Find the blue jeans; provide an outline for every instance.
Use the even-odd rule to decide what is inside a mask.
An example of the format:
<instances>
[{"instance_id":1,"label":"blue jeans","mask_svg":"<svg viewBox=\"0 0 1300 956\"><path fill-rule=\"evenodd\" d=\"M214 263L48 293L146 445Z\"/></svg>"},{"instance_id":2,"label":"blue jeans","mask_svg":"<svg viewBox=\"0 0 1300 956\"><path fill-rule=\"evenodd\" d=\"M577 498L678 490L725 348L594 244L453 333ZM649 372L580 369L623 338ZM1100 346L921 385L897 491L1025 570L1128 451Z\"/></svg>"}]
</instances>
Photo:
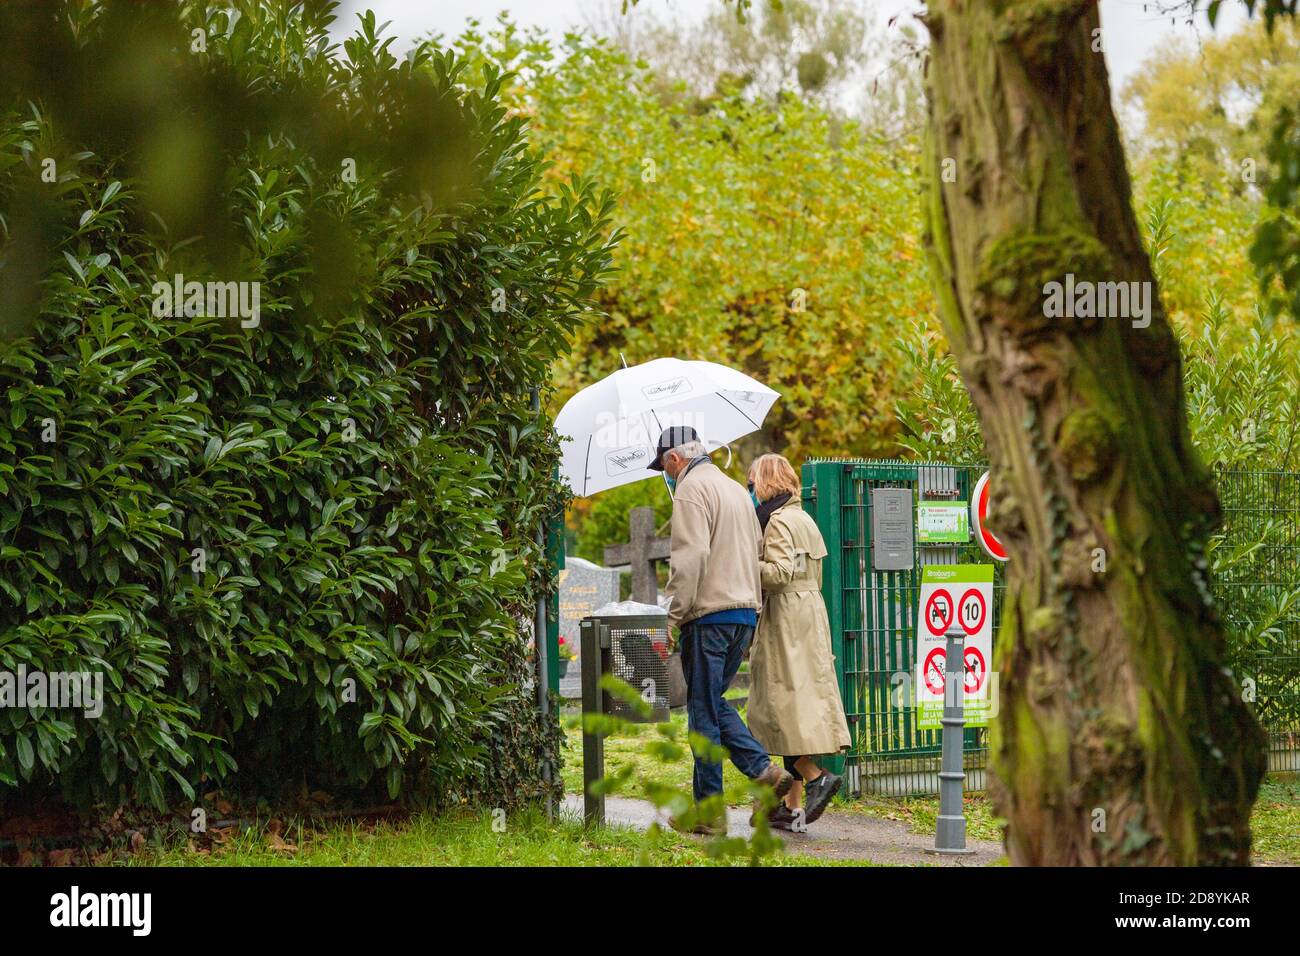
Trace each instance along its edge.
<instances>
[{"instance_id":1,"label":"blue jeans","mask_svg":"<svg viewBox=\"0 0 1300 956\"><path fill-rule=\"evenodd\" d=\"M754 778L762 774L771 763L767 752L752 735L733 706L722 696L736 674L755 628L739 624L700 625L689 623L681 628L681 660L687 688L688 729L726 748L733 763L747 777ZM722 765L695 758L692 789L696 801L723 791Z\"/></svg>"}]
</instances>

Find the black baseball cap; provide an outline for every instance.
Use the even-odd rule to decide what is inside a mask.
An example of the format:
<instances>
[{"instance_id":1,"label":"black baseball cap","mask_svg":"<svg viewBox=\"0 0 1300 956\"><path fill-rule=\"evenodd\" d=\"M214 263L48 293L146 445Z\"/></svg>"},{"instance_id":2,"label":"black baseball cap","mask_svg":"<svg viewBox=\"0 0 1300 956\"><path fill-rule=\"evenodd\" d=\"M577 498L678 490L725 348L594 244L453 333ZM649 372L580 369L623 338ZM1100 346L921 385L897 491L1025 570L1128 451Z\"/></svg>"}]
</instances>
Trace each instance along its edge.
<instances>
[{"instance_id":1,"label":"black baseball cap","mask_svg":"<svg viewBox=\"0 0 1300 956\"><path fill-rule=\"evenodd\" d=\"M662 457L668 451L688 442L700 440L696 430L689 426L672 426L663 430L659 438L653 461L647 466L650 470L663 471Z\"/></svg>"}]
</instances>

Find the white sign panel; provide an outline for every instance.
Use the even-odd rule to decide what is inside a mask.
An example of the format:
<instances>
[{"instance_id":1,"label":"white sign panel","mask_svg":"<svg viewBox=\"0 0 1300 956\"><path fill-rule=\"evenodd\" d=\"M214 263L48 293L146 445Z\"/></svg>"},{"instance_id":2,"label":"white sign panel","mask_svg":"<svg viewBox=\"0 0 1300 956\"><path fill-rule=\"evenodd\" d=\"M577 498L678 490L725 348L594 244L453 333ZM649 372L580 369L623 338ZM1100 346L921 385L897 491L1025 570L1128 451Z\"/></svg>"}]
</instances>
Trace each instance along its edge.
<instances>
[{"instance_id":1,"label":"white sign panel","mask_svg":"<svg viewBox=\"0 0 1300 956\"><path fill-rule=\"evenodd\" d=\"M963 679L963 703L966 726L987 726L989 712L992 635L993 565L931 565L923 568L915 656L915 680L918 728L938 730L943 711L946 655L946 632L955 619L964 632Z\"/></svg>"}]
</instances>

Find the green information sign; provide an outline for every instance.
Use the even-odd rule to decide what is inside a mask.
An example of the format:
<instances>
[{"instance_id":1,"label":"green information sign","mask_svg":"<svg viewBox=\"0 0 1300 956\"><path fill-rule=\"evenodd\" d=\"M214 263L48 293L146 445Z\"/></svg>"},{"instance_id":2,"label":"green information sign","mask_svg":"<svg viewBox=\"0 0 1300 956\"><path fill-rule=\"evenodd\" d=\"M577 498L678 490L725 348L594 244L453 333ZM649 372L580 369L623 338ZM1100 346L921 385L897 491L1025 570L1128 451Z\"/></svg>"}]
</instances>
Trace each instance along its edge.
<instances>
[{"instance_id":1,"label":"green information sign","mask_svg":"<svg viewBox=\"0 0 1300 956\"><path fill-rule=\"evenodd\" d=\"M966 544L969 540L969 510L967 502L919 502L917 508L917 539L919 544Z\"/></svg>"}]
</instances>

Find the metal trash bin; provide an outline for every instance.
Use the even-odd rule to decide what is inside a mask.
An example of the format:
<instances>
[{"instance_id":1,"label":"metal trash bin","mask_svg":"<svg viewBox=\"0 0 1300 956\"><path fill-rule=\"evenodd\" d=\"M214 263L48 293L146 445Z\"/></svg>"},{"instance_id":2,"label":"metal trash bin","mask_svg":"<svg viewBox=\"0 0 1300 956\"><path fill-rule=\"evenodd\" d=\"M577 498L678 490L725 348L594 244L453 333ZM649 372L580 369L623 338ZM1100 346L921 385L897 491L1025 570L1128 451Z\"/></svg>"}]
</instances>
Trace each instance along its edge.
<instances>
[{"instance_id":1,"label":"metal trash bin","mask_svg":"<svg viewBox=\"0 0 1300 956\"><path fill-rule=\"evenodd\" d=\"M593 629L598 639L601 665L595 679L606 673L612 674L636 689L651 708L650 716L645 716L631 704L607 692L602 692L602 713L634 722L662 722L670 719L669 629L666 615L639 615L617 616L585 617L580 624L585 637L587 629Z\"/></svg>"},{"instance_id":2,"label":"metal trash bin","mask_svg":"<svg viewBox=\"0 0 1300 956\"><path fill-rule=\"evenodd\" d=\"M587 616L580 621L583 713L615 716L631 722L664 722L670 720L669 632L667 615ZM600 732L589 732L584 726L583 739L584 817L588 824L603 824L605 804L603 793L593 793L591 785L604 776L604 739ZM648 717L626 701L600 688L600 680L605 673L614 674L638 691L651 708Z\"/></svg>"}]
</instances>

